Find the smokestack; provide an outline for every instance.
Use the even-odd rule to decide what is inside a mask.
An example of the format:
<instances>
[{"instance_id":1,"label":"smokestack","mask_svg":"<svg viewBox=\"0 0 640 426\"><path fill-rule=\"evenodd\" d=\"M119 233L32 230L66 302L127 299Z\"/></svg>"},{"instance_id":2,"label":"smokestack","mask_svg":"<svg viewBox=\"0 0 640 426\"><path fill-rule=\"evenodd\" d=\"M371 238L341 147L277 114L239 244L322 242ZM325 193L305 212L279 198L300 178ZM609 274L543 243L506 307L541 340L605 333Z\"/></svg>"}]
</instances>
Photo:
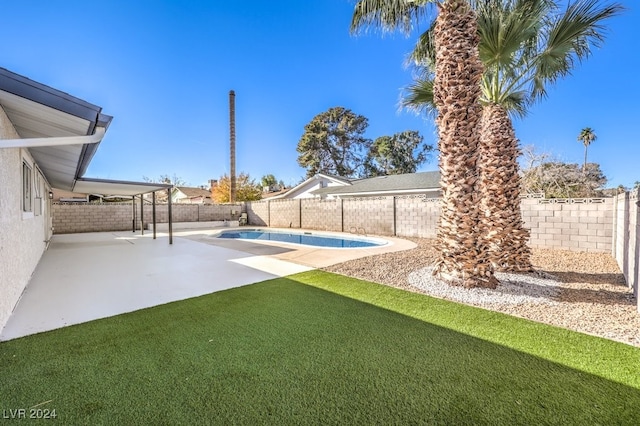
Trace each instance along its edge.
<instances>
[{"instance_id":1,"label":"smokestack","mask_svg":"<svg viewBox=\"0 0 640 426\"><path fill-rule=\"evenodd\" d=\"M236 198L236 171L235 156L236 146L235 123L235 93L232 89L229 93L230 123L230 202L235 204Z\"/></svg>"}]
</instances>

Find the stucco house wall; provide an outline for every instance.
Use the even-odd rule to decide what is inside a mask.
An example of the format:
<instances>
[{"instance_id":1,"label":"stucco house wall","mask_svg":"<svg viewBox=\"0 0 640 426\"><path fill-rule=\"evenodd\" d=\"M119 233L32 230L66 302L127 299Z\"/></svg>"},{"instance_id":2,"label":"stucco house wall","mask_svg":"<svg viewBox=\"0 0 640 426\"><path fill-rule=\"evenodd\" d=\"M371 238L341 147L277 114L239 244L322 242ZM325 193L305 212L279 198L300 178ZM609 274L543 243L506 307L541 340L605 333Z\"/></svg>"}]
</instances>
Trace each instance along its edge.
<instances>
[{"instance_id":1,"label":"stucco house wall","mask_svg":"<svg viewBox=\"0 0 640 426\"><path fill-rule=\"evenodd\" d=\"M0 330L4 327L11 313L18 301L47 246L50 235L50 213L48 193L50 189L27 150L18 148L5 148L0 150L0 295ZM31 176L33 187L31 198L32 212L23 212L22 203L22 175L23 161L31 168ZM1 105L0 108L0 139L15 139L20 138ZM39 209L36 203L40 204Z\"/></svg>"}]
</instances>

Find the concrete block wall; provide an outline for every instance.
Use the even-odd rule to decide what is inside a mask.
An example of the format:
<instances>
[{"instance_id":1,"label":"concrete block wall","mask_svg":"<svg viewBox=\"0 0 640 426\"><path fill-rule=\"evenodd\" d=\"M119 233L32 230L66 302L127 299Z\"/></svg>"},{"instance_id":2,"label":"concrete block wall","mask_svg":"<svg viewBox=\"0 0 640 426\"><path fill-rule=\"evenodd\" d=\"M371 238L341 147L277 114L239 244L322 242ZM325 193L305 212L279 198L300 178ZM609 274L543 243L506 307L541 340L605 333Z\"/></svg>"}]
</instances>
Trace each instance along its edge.
<instances>
[{"instance_id":1,"label":"concrete block wall","mask_svg":"<svg viewBox=\"0 0 640 426\"><path fill-rule=\"evenodd\" d=\"M628 254L629 232L629 193L621 194L614 198L614 222L613 226L614 230L614 236L612 253L618 264L623 272L628 269L629 252Z\"/></svg>"},{"instance_id":2,"label":"concrete block wall","mask_svg":"<svg viewBox=\"0 0 640 426\"><path fill-rule=\"evenodd\" d=\"M263 226L300 228L363 233L370 234L431 238L435 237L440 210L439 199L428 199L422 196L405 196L401 197L376 197L323 200L315 199L275 200L246 203L249 224ZM531 232L531 247L555 248L585 251L612 252L615 246L619 259L628 258L623 247L629 247L629 238L614 238L614 212L613 199L603 199L601 203L577 203L570 200L552 200L524 199L521 204L524 223ZM132 229L132 203L107 203L95 204L73 203L54 203L53 208L53 224L55 233L119 231ZM174 222L200 222L224 220L236 220L243 209L243 205L221 205L173 204L172 209ZM638 208L619 196L615 218L617 234L630 232L621 228L629 222L629 207ZM156 220L159 224L168 222L167 204L156 205ZM144 213L144 225L152 223L152 207L145 204ZM136 207L136 226L139 230L139 203Z\"/></svg>"},{"instance_id":3,"label":"concrete block wall","mask_svg":"<svg viewBox=\"0 0 640 426\"><path fill-rule=\"evenodd\" d=\"M585 200L553 200L523 199L521 203L522 214L525 225L531 232L530 243L532 247L564 249L593 252L611 252L613 237L613 201L610 197L605 199ZM574 202L576 201L591 201L589 202Z\"/></svg>"},{"instance_id":4,"label":"concrete block wall","mask_svg":"<svg viewBox=\"0 0 640 426\"><path fill-rule=\"evenodd\" d=\"M301 199L295 199L293 200L273 200L269 201L270 209L269 213L270 227L289 228L301 228L301 214L300 210L301 206Z\"/></svg>"},{"instance_id":5,"label":"concrete block wall","mask_svg":"<svg viewBox=\"0 0 640 426\"><path fill-rule=\"evenodd\" d=\"M238 220L239 216L244 211L244 207L241 203L234 204L198 204L198 217L197 221L203 222L204 221Z\"/></svg>"},{"instance_id":6,"label":"concrete block wall","mask_svg":"<svg viewBox=\"0 0 640 426\"><path fill-rule=\"evenodd\" d=\"M376 197L348 198L343 200L343 222L344 232L360 233L391 236L395 235L394 222L394 197Z\"/></svg>"},{"instance_id":7,"label":"concrete block wall","mask_svg":"<svg viewBox=\"0 0 640 426\"><path fill-rule=\"evenodd\" d=\"M131 203L53 203L53 225L55 234L133 230L133 211ZM225 220L237 220L242 210L243 204L225 205L172 204L172 210L173 222L199 222ZM168 223L168 204L157 204L156 209L156 223ZM145 204L143 210L145 227L153 222L152 206ZM140 203L136 202L136 229L140 229Z\"/></svg>"},{"instance_id":8,"label":"concrete block wall","mask_svg":"<svg viewBox=\"0 0 640 426\"><path fill-rule=\"evenodd\" d=\"M630 193L626 193L620 194L614 198L614 244L612 253L625 277L628 286L634 290L634 294L638 299L638 309L640 312L640 297L638 297L640 273L640 188Z\"/></svg>"},{"instance_id":9,"label":"concrete block wall","mask_svg":"<svg viewBox=\"0 0 640 426\"><path fill-rule=\"evenodd\" d=\"M309 229L332 231L339 232L343 232L342 204L343 200L337 199L324 200L307 198L308 199L301 199L302 219L302 228Z\"/></svg>"},{"instance_id":10,"label":"concrete block wall","mask_svg":"<svg viewBox=\"0 0 640 426\"><path fill-rule=\"evenodd\" d=\"M199 206L195 204L179 204L175 203L177 204L172 204L172 216L174 222L197 222L198 220ZM136 203L137 214L139 215L139 204ZM151 211L152 207L153 206L149 206L149 208L144 209ZM149 216L147 212L145 212L145 216ZM157 205L156 207L156 215L157 213ZM168 210L168 206L164 208Z\"/></svg>"},{"instance_id":11,"label":"concrete block wall","mask_svg":"<svg viewBox=\"0 0 640 426\"><path fill-rule=\"evenodd\" d=\"M172 204L172 208L173 222L199 222L228 220L237 220L243 210L243 204ZM157 206L156 214L161 210L163 221L159 223L164 223L168 222L168 205ZM144 214L145 220L145 224L152 223L152 214L150 205L145 205ZM136 208L139 210L139 203Z\"/></svg>"},{"instance_id":12,"label":"concrete block wall","mask_svg":"<svg viewBox=\"0 0 640 426\"><path fill-rule=\"evenodd\" d=\"M638 296L639 283L640 277L640 209L639 205L640 201L640 190L638 190L634 193L631 193L629 199L629 224L628 228L629 232L629 264L628 273L625 277L629 286L634 289L634 294ZM639 302L639 309L640 307L640 300Z\"/></svg>"},{"instance_id":13,"label":"concrete block wall","mask_svg":"<svg viewBox=\"0 0 640 426\"><path fill-rule=\"evenodd\" d=\"M428 238L435 238L438 222L440 215L441 203L439 198L429 198L419 195L414 196L408 196L396 197L395 203L396 211L396 232L397 236Z\"/></svg>"},{"instance_id":14,"label":"concrete block wall","mask_svg":"<svg viewBox=\"0 0 640 426\"><path fill-rule=\"evenodd\" d=\"M270 201L259 201L257 202L247 202L246 207L248 223L255 226L269 226L270 220L269 215Z\"/></svg>"},{"instance_id":15,"label":"concrete block wall","mask_svg":"<svg viewBox=\"0 0 640 426\"><path fill-rule=\"evenodd\" d=\"M277 200L248 203L249 223L253 225L269 225L275 227L302 227L308 229L330 230L371 234L429 238L435 237L440 213L440 199L429 199L422 196L404 196L400 197L376 197L348 198L341 200ZM524 224L531 232L530 246L535 247L611 253L614 239L613 228L613 199L571 200L523 199L521 206Z\"/></svg>"},{"instance_id":16,"label":"concrete block wall","mask_svg":"<svg viewBox=\"0 0 640 426\"><path fill-rule=\"evenodd\" d=\"M89 232L121 231L123 230L132 229L132 209L130 204L91 204L69 203L53 203L53 220L54 234L59 234Z\"/></svg>"}]
</instances>

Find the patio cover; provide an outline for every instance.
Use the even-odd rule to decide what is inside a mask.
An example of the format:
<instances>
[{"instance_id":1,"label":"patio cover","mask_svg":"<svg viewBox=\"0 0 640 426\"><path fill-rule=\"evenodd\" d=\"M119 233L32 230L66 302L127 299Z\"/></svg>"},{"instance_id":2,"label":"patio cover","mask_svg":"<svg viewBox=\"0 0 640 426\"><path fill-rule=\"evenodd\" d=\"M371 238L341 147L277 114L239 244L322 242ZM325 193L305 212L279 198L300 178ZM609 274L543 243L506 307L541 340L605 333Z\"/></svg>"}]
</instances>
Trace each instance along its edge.
<instances>
[{"instance_id":1,"label":"patio cover","mask_svg":"<svg viewBox=\"0 0 640 426\"><path fill-rule=\"evenodd\" d=\"M87 178L84 177L76 180L74 187L74 192L85 193L120 196L134 196L169 189L173 186L168 184L141 182Z\"/></svg>"},{"instance_id":2,"label":"patio cover","mask_svg":"<svg viewBox=\"0 0 640 426\"><path fill-rule=\"evenodd\" d=\"M117 196L131 196L134 200L132 207L134 211L133 230L135 233L135 197L139 195L142 199L143 194L166 190L168 197L168 214L169 236L169 244L173 244L171 196L170 192L172 185L168 184L114 180L87 178L80 178L75 181L74 187L74 191L82 193L88 193ZM153 238L156 238L155 196L153 198ZM140 217L143 217L144 202L140 202ZM144 233L143 228L140 232Z\"/></svg>"},{"instance_id":3,"label":"patio cover","mask_svg":"<svg viewBox=\"0 0 640 426\"><path fill-rule=\"evenodd\" d=\"M0 67L0 106L15 128L19 138L0 140L0 148L21 148L29 151L48 182L54 188L70 191L134 197L147 193L170 189L172 185L87 178L83 177L113 118L102 113L102 108L61 91L37 82ZM170 243L172 242L171 223L171 207L169 202Z\"/></svg>"}]
</instances>

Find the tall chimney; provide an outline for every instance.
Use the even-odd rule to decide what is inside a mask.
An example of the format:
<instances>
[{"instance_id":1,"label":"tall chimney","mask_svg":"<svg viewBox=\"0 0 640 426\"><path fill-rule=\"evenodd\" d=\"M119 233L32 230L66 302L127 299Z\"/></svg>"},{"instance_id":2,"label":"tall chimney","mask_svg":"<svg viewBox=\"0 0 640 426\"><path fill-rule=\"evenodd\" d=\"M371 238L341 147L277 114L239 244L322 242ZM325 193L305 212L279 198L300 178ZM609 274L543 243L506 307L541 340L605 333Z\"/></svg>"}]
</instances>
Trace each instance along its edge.
<instances>
[{"instance_id":1,"label":"tall chimney","mask_svg":"<svg viewBox=\"0 0 640 426\"><path fill-rule=\"evenodd\" d=\"M230 202L235 204L236 198L236 171L235 156L236 146L235 123L235 93L232 89L229 93L230 123Z\"/></svg>"}]
</instances>

